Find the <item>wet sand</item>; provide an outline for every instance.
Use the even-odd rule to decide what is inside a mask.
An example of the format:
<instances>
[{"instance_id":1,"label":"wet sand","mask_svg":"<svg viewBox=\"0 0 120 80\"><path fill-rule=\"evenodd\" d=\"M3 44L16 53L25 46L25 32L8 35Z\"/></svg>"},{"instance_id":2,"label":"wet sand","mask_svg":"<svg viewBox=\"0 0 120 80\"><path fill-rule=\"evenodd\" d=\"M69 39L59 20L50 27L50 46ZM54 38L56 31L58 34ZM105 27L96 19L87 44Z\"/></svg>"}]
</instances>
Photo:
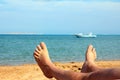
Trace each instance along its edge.
<instances>
[{"instance_id":1,"label":"wet sand","mask_svg":"<svg viewBox=\"0 0 120 80\"><path fill-rule=\"evenodd\" d=\"M56 80L54 79L47 79L42 73L37 64L24 64L26 65L12 66L0 66L0 80ZM71 70L76 72L80 72L83 62L74 62L64 63L54 62L54 63L58 68L66 70ZM119 67L120 69L120 61L97 61L96 64L98 64L100 67L107 68Z\"/></svg>"}]
</instances>

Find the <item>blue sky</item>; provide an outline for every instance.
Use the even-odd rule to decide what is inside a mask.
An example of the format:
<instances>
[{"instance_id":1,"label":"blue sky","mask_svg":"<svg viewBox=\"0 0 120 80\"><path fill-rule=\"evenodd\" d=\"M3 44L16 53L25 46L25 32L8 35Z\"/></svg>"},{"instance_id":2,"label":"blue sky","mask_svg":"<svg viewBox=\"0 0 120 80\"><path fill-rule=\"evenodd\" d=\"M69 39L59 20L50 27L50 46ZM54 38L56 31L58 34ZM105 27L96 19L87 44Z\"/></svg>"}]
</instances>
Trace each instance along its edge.
<instances>
[{"instance_id":1,"label":"blue sky","mask_svg":"<svg viewBox=\"0 0 120 80\"><path fill-rule=\"evenodd\" d=\"M86 33L92 32L96 34L120 34L120 0L0 0L0 33L33 33L52 34L73 34L81 32Z\"/></svg>"}]
</instances>

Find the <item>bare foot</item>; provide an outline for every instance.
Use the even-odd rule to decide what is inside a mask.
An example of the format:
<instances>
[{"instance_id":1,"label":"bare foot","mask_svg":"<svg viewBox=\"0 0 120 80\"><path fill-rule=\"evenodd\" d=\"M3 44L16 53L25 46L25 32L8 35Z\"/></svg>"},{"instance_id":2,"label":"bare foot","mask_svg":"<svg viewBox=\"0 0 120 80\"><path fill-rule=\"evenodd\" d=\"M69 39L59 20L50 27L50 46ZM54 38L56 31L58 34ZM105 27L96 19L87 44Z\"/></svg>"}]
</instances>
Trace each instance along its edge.
<instances>
[{"instance_id":1,"label":"bare foot","mask_svg":"<svg viewBox=\"0 0 120 80\"><path fill-rule=\"evenodd\" d=\"M33 54L36 61L39 66L43 72L46 77L48 78L52 78L51 70L50 70L49 66L53 65L49 57L48 51L46 46L45 43L41 42L40 45L38 45L34 52L34 54Z\"/></svg>"},{"instance_id":2,"label":"bare foot","mask_svg":"<svg viewBox=\"0 0 120 80\"><path fill-rule=\"evenodd\" d=\"M92 62L94 62L97 56L96 55L95 47L94 49L92 45L89 45L85 55L86 59L85 57L85 61Z\"/></svg>"},{"instance_id":3,"label":"bare foot","mask_svg":"<svg viewBox=\"0 0 120 80\"><path fill-rule=\"evenodd\" d=\"M89 72L91 72L97 69L98 69L97 66L94 61L95 61L96 57L96 53L95 48L94 49L92 45L89 45L86 52L85 57L85 61L82 67L81 73L82 72L86 72L84 73Z\"/></svg>"}]
</instances>

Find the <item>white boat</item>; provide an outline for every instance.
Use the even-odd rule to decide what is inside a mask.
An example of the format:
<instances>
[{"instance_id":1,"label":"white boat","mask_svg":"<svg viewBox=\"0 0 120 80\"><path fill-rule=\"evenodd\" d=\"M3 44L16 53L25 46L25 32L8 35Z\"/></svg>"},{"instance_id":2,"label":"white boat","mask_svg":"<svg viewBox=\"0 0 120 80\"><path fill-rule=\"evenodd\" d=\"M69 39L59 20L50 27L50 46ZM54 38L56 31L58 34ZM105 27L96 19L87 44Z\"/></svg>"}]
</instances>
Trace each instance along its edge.
<instances>
[{"instance_id":1,"label":"white boat","mask_svg":"<svg viewBox=\"0 0 120 80\"><path fill-rule=\"evenodd\" d=\"M83 38L81 37L85 38L83 37L88 38L94 38L98 36L92 34L92 33L87 34L79 33L80 34L76 34L74 35L78 38Z\"/></svg>"}]
</instances>

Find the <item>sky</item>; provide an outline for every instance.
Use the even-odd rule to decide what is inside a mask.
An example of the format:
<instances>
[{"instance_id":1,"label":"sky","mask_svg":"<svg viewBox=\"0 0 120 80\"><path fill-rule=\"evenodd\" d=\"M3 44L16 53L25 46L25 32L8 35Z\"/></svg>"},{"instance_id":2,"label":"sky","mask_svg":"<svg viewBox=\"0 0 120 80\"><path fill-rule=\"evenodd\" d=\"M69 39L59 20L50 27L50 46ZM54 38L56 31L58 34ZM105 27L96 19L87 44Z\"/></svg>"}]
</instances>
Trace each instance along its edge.
<instances>
[{"instance_id":1,"label":"sky","mask_svg":"<svg viewBox=\"0 0 120 80\"><path fill-rule=\"evenodd\" d=\"M120 0L0 0L0 34L13 33L29 33L48 34L70 34L83 33L87 33L91 32L95 34L120 34Z\"/></svg>"}]
</instances>

